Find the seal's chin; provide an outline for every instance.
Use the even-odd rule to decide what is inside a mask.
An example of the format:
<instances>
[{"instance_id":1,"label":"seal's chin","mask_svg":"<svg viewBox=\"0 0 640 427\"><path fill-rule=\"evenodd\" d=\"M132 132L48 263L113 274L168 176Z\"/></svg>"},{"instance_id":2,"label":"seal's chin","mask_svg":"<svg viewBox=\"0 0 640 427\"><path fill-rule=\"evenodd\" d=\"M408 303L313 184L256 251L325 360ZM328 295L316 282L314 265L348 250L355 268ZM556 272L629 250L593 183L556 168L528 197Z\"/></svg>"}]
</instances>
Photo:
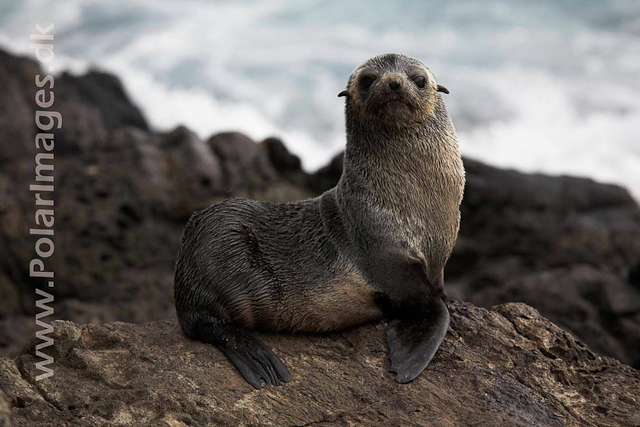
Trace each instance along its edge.
<instances>
[{"instance_id":1,"label":"seal's chin","mask_svg":"<svg viewBox=\"0 0 640 427\"><path fill-rule=\"evenodd\" d=\"M374 115L378 116L393 115L397 115L408 114L412 109L410 103L405 100L401 98L386 98L388 99L376 100L377 102L372 103L368 106L368 110Z\"/></svg>"},{"instance_id":2,"label":"seal's chin","mask_svg":"<svg viewBox=\"0 0 640 427\"><path fill-rule=\"evenodd\" d=\"M386 116L387 119L395 120L400 124L413 115L411 105L406 102L402 100L393 99L387 101L381 105L381 110L380 112L381 116Z\"/></svg>"},{"instance_id":3,"label":"seal's chin","mask_svg":"<svg viewBox=\"0 0 640 427\"><path fill-rule=\"evenodd\" d=\"M416 113L416 106L408 100L400 97L391 97L371 104L368 109L378 122L386 127L403 127L414 126L419 119Z\"/></svg>"},{"instance_id":4,"label":"seal's chin","mask_svg":"<svg viewBox=\"0 0 640 427\"><path fill-rule=\"evenodd\" d=\"M382 103L382 107L391 108L400 108L404 109L408 108L411 109L411 108L410 104L406 101L402 99L389 99Z\"/></svg>"}]
</instances>

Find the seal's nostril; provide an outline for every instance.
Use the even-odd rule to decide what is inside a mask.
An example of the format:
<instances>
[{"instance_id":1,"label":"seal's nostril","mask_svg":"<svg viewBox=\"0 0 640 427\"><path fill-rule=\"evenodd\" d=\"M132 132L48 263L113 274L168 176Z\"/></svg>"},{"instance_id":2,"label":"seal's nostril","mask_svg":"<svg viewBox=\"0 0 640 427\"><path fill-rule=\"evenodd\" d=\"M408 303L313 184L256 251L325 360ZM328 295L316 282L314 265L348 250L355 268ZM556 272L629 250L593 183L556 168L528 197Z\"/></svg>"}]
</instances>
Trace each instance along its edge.
<instances>
[{"instance_id":1,"label":"seal's nostril","mask_svg":"<svg viewBox=\"0 0 640 427\"><path fill-rule=\"evenodd\" d=\"M391 80L390 82L389 80L389 86L392 90L396 90L401 87L399 86L401 85L399 81L395 80Z\"/></svg>"}]
</instances>

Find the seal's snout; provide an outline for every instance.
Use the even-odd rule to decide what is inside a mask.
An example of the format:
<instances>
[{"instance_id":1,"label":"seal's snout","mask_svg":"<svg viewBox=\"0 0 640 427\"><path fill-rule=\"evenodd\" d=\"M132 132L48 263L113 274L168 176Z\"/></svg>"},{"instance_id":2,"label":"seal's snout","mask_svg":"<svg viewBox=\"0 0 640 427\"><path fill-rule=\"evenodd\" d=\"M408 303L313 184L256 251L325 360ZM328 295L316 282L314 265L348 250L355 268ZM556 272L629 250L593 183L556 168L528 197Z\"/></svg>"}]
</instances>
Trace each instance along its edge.
<instances>
[{"instance_id":1,"label":"seal's snout","mask_svg":"<svg viewBox=\"0 0 640 427\"><path fill-rule=\"evenodd\" d=\"M393 91L395 91L401 88L401 84L400 80L396 79L392 79L388 81L389 88Z\"/></svg>"}]
</instances>

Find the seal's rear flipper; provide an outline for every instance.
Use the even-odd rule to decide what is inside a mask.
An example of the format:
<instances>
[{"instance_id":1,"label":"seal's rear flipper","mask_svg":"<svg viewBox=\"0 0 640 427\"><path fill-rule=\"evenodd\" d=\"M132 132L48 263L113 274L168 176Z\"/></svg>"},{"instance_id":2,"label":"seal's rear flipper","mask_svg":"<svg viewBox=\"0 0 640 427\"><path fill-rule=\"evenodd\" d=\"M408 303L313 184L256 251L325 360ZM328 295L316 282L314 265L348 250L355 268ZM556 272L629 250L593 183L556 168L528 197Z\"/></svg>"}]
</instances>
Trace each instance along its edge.
<instances>
[{"instance_id":1,"label":"seal's rear flipper","mask_svg":"<svg viewBox=\"0 0 640 427\"><path fill-rule=\"evenodd\" d=\"M280 381L291 382L291 376L287 368L275 354L258 338L249 332L233 325L225 324L213 317L208 317L207 319L197 322L188 334L194 338L212 344L222 351L248 382L257 389L261 389L261 378L271 385L280 385Z\"/></svg>"},{"instance_id":2,"label":"seal's rear flipper","mask_svg":"<svg viewBox=\"0 0 640 427\"><path fill-rule=\"evenodd\" d=\"M399 317L390 320L387 327L387 340L391 365L390 371L396 373L395 380L400 383L408 383L417 377L428 365L444 339L450 322L450 315L444 302L439 298L434 298L428 306L421 309L420 316L410 310L412 316L407 318Z\"/></svg>"}]
</instances>

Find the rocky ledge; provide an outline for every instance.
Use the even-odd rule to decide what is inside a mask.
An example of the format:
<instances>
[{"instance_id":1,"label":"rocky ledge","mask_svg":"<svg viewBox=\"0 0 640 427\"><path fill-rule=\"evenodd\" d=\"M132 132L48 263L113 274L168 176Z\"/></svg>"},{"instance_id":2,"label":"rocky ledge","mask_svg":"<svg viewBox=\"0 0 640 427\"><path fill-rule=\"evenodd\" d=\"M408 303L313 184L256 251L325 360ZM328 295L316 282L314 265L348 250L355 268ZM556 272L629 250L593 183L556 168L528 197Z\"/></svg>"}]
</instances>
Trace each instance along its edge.
<instances>
[{"instance_id":1,"label":"rocky ledge","mask_svg":"<svg viewBox=\"0 0 640 427\"><path fill-rule=\"evenodd\" d=\"M427 370L411 384L398 385L388 371L383 323L325 335L262 335L263 340L286 362L294 380L280 387L266 386L258 391L249 386L216 348L184 337L173 319L137 325L118 322L102 325L78 325L68 321L55 321L54 340L55 375L37 383L32 341L15 360L0 359L0 405L0 425L33 426L71 425L84 426L120 425L189 426L224 425L470 425L526 425L551 426L574 425L640 425L640 372L613 359L596 355L588 347L526 305L518 303L500 305L488 310L462 302L451 302L452 323L444 343ZM13 421L8 417L6 408L13 405Z\"/></svg>"}]
</instances>

